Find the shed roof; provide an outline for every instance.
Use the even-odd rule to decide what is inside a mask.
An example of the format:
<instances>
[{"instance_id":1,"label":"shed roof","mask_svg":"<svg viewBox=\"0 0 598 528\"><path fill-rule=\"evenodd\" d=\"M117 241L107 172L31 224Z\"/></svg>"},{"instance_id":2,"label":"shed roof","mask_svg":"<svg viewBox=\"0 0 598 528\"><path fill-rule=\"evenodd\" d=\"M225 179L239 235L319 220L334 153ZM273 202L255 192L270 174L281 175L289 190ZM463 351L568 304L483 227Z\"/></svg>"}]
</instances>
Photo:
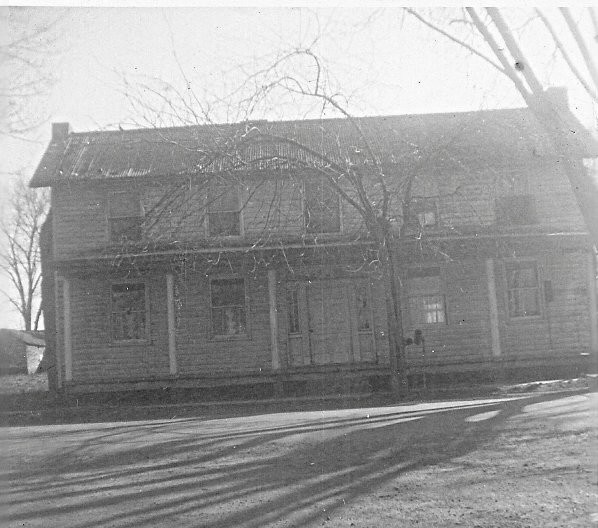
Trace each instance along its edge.
<instances>
[{"instance_id":1,"label":"shed roof","mask_svg":"<svg viewBox=\"0 0 598 528\"><path fill-rule=\"evenodd\" d=\"M469 112L365 117L353 119L333 119L271 122L264 121L214 125L73 133L52 139L30 183L34 187L50 186L70 181L188 175L249 168L264 168L276 160L326 164L324 158L336 163L352 158L367 164L375 156L380 162L410 165L431 162L439 166L476 159L491 164L506 160L523 161L532 156L550 155L551 148L532 112L526 108ZM570 139L582 157L592 150L594 157L598 151L589 133L581 125L570 127Z\"/></svg>"}]
</instances>

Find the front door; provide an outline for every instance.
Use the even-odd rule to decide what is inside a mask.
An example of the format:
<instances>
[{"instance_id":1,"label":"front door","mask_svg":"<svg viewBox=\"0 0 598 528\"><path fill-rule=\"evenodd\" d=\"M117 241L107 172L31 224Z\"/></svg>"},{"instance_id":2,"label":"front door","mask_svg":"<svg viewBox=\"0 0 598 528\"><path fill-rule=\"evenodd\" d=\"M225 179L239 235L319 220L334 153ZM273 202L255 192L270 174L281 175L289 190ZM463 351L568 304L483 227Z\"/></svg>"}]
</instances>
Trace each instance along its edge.
<instances>
[{"instance_id":1,"label":"front door","mask_svg":"<svg viewBox=\"0 0 598 528\"><path fill-rule=\"evenodd\" d=\"M310 347L314 364L347 363L352 362L351 337L351 319L345 281L339 280L322 280L313 281L307 285L307 303L309 318L309 333Z\"/></svg>"},{"instance_id":2,"label":"front door","mask_svg":"<svg viewBox=\"0 0 598 528\"><path fill-rule=\"evenodd\" d=\"M335 364L343 364L363 361L372 362L376 360L372 315L369 287L366 281L351 279L327 279L329 280L296 281L289 283L287 292L289 361L291 366Z\"/></svg>"}]
</instances>

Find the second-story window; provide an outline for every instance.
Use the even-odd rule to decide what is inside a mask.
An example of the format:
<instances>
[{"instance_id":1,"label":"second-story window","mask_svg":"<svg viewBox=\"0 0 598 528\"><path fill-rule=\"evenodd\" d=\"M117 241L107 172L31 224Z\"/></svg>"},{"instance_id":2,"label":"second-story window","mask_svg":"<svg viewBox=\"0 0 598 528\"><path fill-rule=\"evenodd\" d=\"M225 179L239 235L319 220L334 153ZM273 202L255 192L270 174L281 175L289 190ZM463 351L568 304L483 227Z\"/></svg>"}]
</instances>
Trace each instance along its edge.
<instances>
[{"instance_id":1,"label":"second-story window","mask_svg":"<svg viewBox=\"0 0 598 528\"><path fill-rule=\"evenodd\" d=\"M239 189L236 187L231 187L212 193L209 199L208 208L208 232L210 236L241 236L241 202Z\"/></svg>"},{"instance_id":2,"label":"second-story window","mask_svg":"<svg viewBox=\"0 0 598 528\"><path fill-rule=\"evenodd\" d=\"M496 223L505 226L520 226L537 224L538 220L536 212L534 199L532 195L511 195L500 197L496 199Z\"/></svg>"},{"instance_id":3,"label":"second-story window","mask_svg":"<svg viewBox=\"0 0 598 528\"><path fill-rule=\"evenodd\" d=\"M326 185L320 182L306 182L305 187L305 196L304 215L306 232L315 234L330 233L337 233L341 231L340 208L340 202L338 194Z\"/></svg>"},{"instance_id":4,"label":"second-story window","mask_svg":"<svg viewBox=\"0 0 598 528\"><path fill-rule=\"evenodd\" d=\"M437 204L435 200L431 198L415 198L410 205L410 214L412 223L420 228L432 228L438 226L438 215Z\"/></svg>"},{"instance_id":5,"label":"second-story window","mask_svg":"<svg viewBox=\"0 0 598 528\"><path fill-rule=\"evenodd\" d=\"M140 198L136 192L124 191L111 193L109 200L109 219L110 241L114 243L132 242L141 240L142 236L142 225L144 217Z\"/></svg>"}]
</instances>

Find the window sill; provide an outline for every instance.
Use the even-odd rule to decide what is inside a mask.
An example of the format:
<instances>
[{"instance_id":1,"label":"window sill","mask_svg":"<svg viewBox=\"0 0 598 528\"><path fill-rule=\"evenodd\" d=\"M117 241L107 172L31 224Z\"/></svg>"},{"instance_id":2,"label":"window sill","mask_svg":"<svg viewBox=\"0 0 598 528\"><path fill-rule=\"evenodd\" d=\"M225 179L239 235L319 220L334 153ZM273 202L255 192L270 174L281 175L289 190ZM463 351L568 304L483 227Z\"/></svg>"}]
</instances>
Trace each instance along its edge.
<instances>
[{"instance_id":1,"label":"window sill","mask_svg":"<svg viewBox=\"0 0 598 528\"><path fill-rule=\"evenodd\" d=\"M229 341L236 341L249 340L251 339L249 335L250 334L245 333L243 334L236 334L228 336L226 335L217 335L210 337L210 341L216 342Z\"/></svg>"},{"instance_id":2,"label":"window sill","mask_svg":"<svg viewBox=\"0 0 598 528\"><path fill-rule=\"evenodd\" d=\"M520 323L524 323L528 321L535 321L544 319L544 318L543 314L536 314L538 315L520 316L509 316L508 321L515 324Z\"/></svg>"},{"instance_id":3,"label":"window sill","mask_svg":"<svg viewBox=\"0 0 598 528\"><path fill-rule=\"evenodd\" d=\"M130 339L132 340L127 340L111 341L108 345L115 348L126 346L146 346L152 344L150 340L146 339Z\"/></svg>"}]
</instances>

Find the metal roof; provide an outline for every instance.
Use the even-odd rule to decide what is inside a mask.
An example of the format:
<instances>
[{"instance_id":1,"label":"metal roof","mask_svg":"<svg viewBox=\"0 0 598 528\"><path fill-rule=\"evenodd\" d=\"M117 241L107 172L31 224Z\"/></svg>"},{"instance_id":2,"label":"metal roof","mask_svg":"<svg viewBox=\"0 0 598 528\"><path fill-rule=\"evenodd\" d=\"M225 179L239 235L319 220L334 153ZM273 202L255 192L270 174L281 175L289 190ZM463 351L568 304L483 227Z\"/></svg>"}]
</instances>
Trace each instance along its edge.
<instances>
[{"instance_id":1,"label":"metal roof","mask_svg":"<svg viewBox=\"0 0 598 528\"><path fill-rule=\"evenodd\" d=\"M233 124L74 133L52 139L30 183L32 187L50 186L70 181L177 176L211 173L228 170L257 169L305 164L326 164L327 160L342 165L349 161L371 165L373 157L382 163L392 163L409 167L420 165L446 167L453 163L481 160L488 164L524 160L532 156L550 155L551 148L538 123L528 108L469 112L369 117L360 118L270 122L264 121ZM570 133L582 150L594 142L581 125Z\"/></svg>"}]
</instances>

